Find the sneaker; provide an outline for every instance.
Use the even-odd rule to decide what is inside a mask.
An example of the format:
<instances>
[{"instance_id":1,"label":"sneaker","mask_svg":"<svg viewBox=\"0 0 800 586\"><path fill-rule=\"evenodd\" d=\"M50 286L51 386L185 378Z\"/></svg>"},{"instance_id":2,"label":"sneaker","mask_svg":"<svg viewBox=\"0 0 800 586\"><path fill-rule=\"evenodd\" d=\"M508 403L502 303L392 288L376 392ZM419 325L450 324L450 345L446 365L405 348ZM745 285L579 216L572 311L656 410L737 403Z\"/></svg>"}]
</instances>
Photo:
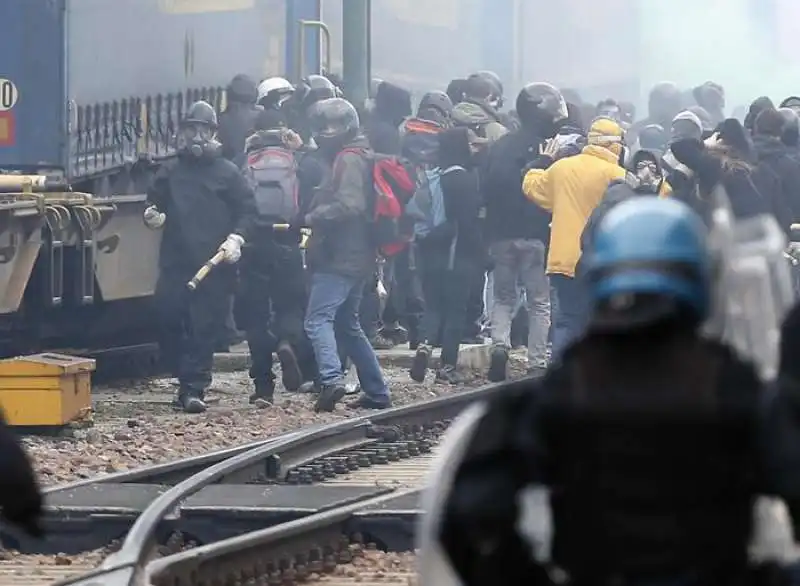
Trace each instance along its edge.
<instances>
[{"instance_id":1,"label":"sneaker","mask_svg":"<svg viewBox=\"0 0 800 586\"><path fill-rule=\"evenodd\" d=\"M255 386L255 392L249 396L249 404L254 404L259 400L269 402L270 404L273 402L274 386L271 384L256 381L254 384Z\"/></svg>"},{"instance_id":2,"label":"sneaker","mask_svg":"<svg viewBox=\"0 0 800 586\"><path fill-rule=\"evenodd\" d=\"M206 403L199 397L195 395L191 395L187 393L180 396L181 407L186 414L199 414L204 412L208 409Z\"/></svg>"},{"instance_id":3,"label":"sneaker","mask_svg":"<svg viewBox=\"0 0 800 586\"><path fill-rule=\"evenodd\" d=\"M409 336L408 331L403 327L397 323L395 323L384 327L380 330L379 335L386 339L388 339L396 345L400 345L408 342Z\"/></svg>"},{"instance_id":4,"label":"sneaker","mask_svg":"<svg viewBox=\"0 0 800 586\"><path fill-rule=\"evenodd\" d=\"M381 410L393 407L391 400L388 396L385 400L378 400L363 394L360 398L347 404L347 407L351 409L360 409Z\"/></svg>"},{"instance_id":5,"label":"sneaker","mask_svg":"<svg viewBox=\"0 0 800 586\"><path fill-rule=\"evenodd\" d=\"M539 378L544 376L547 371L547 366L531 366L527 368L527 373L526 373L528 377L532 377Z\"/></svg>"},{"instance_id":6,"label":"sneaker","mask_svg":"<svg viewBox=\"0 0 800 586\"><path fill-rule=\"evenodd\" d=\"M314 381L306 381L298 388L297 393L304 394L309 394L317 392L317 387Z\"/></svg>"},{"instance_id":7,"label":"sneaker","mask_svg":"<svg viewBox=\"0 0 800 586\"><path fill-rule=\"evenodd\" d=\"M488 380L491 382L501 382L507 379L507 374L508 350L503 346L495 346L492 350L488 375Z\"/></svg>"},{"instance_id":8,"label":"sneaker","mask_svg":"<svg viewBox=\"0 0 800 586\"><path fill-rule=\"evenodd\" d=\"M429 365L431 353L431 349L429 346L422 344L418 348L414 357L410 371L410 376L413 381L420 383L424 382Z\"/></svg>"},{"instance_id":9,"label":"sneaker","mask_svg":"<svg viewBox=\"0 0 800 586\"><path fill-rule=\"evenodd\" d=\"M370 340L370 342L374 350L390 350L395 346L394 342L379 334Z\"/></svg>"},{"instance_id":10,"label":"sneaker","mask_svg":"<svg viewBox=\"0 0 800 586\"><path fill-rule=\"evenodd\" d=\"M331 385L323 385L321 389L314 407L315 412L323 411L328 412L333 412L337 403L345 396L347 389L343 384L335 384Z\"/></svg>"},{"instance_id":11,"label":"sneaker","mask_svg":"<svg viewBox=\"0 0 800 586\"><path fill-rule=\"evenodd\" d=\"M274 403L274 398L265 396L257 396L251 402L256 408L261 409L266 409L272 407Z\"/></svg>"},{"instance_id":12,"label":"sneaker","mask_svg":"<svg viewBox=\"0 0 800 586\"><path fill-rule=\"evenodd\" d=\"M283 341L279 344L276 352L281 365L282 377L282 382L285 389L291 392L296 392L302 384L302 377L294 351L291 345L287 341Z\"/></svg>"},{"instance_id":13,"label":"sneaker","mask_svg":"<svg viewBox=\"0 0 800 586\"><path fill-rule=\"evenodd\" d=\"M435 379L437 383L450 384L454 385L463 383L463 378L457 370L456 366L450 365L445 365L437 371Z\"/></svg>"}]
</instances>

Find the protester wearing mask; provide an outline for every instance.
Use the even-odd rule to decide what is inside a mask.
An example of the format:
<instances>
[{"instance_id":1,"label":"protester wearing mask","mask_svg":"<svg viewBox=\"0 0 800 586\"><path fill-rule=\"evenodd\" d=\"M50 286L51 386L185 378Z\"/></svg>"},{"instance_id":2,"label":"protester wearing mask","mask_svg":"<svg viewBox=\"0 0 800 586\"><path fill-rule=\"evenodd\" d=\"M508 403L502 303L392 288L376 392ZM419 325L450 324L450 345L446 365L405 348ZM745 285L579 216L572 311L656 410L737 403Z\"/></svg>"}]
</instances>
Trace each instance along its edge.
<instances>
[{"instance_id":1,"label":"protester wearing mask","mask_svg":"<svg viewBox=\"0 0 800 586\"><path fill-rule=\"evenodd\" d=\"M494 382L506 379L513 313L518 301L518 284L522 283L525 289L529 322L528 333L528 367L533 371L539 371L547 365L547 340L550 327L550 298L548 281L545 275L546 248L550 238L550 213L529 202L523 193L520 179L531 162L540 160L542 144L555 136L568 113L565 101L558 89L547 83L531 83L521 90L516 100L516 109L520 116L521 128L500 138L492 145L483 169L482 190L487 209L487 239L493 264L493 300L491 307L492 340L494 344L488 378ZM559 150L554 142L553 156ZM542 160L543 166L553 162Z\"/></svg>"},{"instance_id":2,"label":"protester wearing mask","mask_svg":"<svg viewBox=\"0 0 800 586\"><path fill-rule=\"evenodd\" d=\"M148 206L144 213L145 224L152 229L164 229L159 256L159 275L155 296L161 313L162 335L160 350L176 373L180 384L175 405L190 413L205 412L204 394L211 382L215 339L224 324L229 308L228 302L235 284L235 269L230 265L240 260L242 247L252 230L257 213L254 195L237 166L220 156L221 148L215 137L217 118L212 106L202 100L190 106L179 128L177 165L162 168L148 191ZM217 252L223 253L225 264L215 268L192 294L187 294L187 284L198 270Z\"/></svg>"},{"instance_id":3,"label":"protester wearing mask","mask_svg":"<svg viewBox=\"0 0 800 586\"><path fill-rule=\"evenodd\" d=\"M374 351L362 329L359 318L359 307L366 284L376 272L377 249L373 241L370 202L372 186L369 180L369 141L361 134L358 115L353 105L340 97L316 103L311 118L312 134L322 156L330 163L331 171L316 191L303 224L312 228L306 258L311 280L311 289L305 319L305 330L312 344L319 370L321 387L315 408L319 411L332 411L347 392L343 379L344 375L336 338L356 368L364 395L356 403L359 407L382 409L391 405L389 391Z\"/></svg>"},{"instance_id":4,"label":"protester wearing mask","mask_svg":"<svg viewBox=\"0 0 800 586\"><path fill-rule=\"evenodd\" d=\"M547 169L532 169L524 176L523 191L527 198L553 214L547 269L551 285L557 297L557 309L553 315L554 332L552 354L558 360L566 346L581 332L585 310L585 301L581 286L575 279L575 269L580 256L580 238L588 218L599 203L611 181L624 178L625 171L621 164L625 155L623 131L619 124L605 117L593 121L587 136L588 143L581 154L556 161Z\"/></svg>"},{"instance_id":5,"label":"protester wearing mask","mask_svg":"<svg viewBox=\"0 0 800 586\"><path fill-rule=\"evenodd\" d=\"M507 133L508 129L501 124L499 114L493 105L494 84L484 77L475 75L468 78L464 87L464 100L455 106L453 116L456 123L470 128L480 136L492 142Z\"/></svg>"}]
</instances>

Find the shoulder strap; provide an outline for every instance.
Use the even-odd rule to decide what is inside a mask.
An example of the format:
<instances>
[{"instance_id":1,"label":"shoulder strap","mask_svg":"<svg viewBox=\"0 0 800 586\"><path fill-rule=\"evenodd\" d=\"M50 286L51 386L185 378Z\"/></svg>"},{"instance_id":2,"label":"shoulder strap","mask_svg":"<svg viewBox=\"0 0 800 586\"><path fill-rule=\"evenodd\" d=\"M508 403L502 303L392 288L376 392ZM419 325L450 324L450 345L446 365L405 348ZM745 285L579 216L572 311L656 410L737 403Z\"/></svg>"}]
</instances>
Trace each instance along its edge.
<instances>
[{"instance_id":1,"label":"shoulder strap","mask_svg":"<svg viewBox=\"0 0 800 586\"><path fill-rule=\"evenodd\" d=\"M447 174L453 171L460 170L465 170L462 166L458 165L454 165L442 170L440 174L443 175Z\"/></svg>"}]
</instances>

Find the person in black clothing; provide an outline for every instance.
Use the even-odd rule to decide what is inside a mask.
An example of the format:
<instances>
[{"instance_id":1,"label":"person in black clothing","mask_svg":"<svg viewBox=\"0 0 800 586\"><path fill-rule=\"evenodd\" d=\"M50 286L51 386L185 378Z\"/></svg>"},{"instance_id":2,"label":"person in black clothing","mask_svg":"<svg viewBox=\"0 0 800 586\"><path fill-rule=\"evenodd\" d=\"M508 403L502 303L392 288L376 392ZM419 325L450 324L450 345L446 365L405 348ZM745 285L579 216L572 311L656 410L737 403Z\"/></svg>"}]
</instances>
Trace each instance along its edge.
<instances>
[{"instance_id":1,"label":"person in black clothing","mask_svg":"<svg viewBox=\"0 0 800 586\"><path fill-rule=\"evenodd\" d=\"M153 229L164 228L159 257L159 275L155 295L157 306L163 313L160 350L168 364L177 374L180 385L175 405L190 413L205 412L204 393L210 383L216 339L224 324L235 282L235 269L231 265L239 260L242 246L248 236L256 216L254 195L237 166L220 155L220 144L214 140L218 120L213 107L203 101L192 104L180 126L178 139L179 155L175 164L161 168L148 192L149 205L144 212L144 222ZM195 291L189 292L186 285L198 270L217 252L223 252L225 263L214 269Z\"/></svg>"},{"instance_id":2,"label":"person in black clothing","mask_svg":"<svg viewBox=\"0 0 800 586\"><path fill-rule=\"evenodd\" d=\"M483 141L467 128L452 128L439 135L439 168L441 172L440 183L444 202L446 222L436 228L418 244L418 261L422 269L422 282L426 305L422 323L422 342L417 350L411 370L412 379L422 381L429 366L432 343L441 333L441 364L436 376L437 381L455 384L461 381L456 368L471 288L476 273L483 272L486 253L483 240L480 214L482 200L474 167L474 155Z\"/></svg>"},{"instance_id":3,"label":"person in black clothing","mask_svg":"<svg viewBox=\"0 0 800 586\"><path fill-rule=\"evenodd\" d=\"M244 148L246 139L251 135L255 127L255 121L261 110L256 104L258 95L258 91L256 83L252 78L244 74L238 74L231 81L227 89L227 107L219 116L219 126L217 134L217 139L222 145L221 155L240 167L244 161ZM234 297L232 293L229 298L229 308L228 315L216 346L216 352L227 352L231 346L243 340L243 336L236 328L233 309Z\"/></svg>"},{"instance_id":4,"label":"person in black clothing","mask_svg":"<svg viewBox=\"0 0 800 586\"><path fill-rule=\"evenodd\" d=\"M525 287L529 321L528 334L528 349L529 369L543 369L547 363L547 339L550 323L549 286L545 274L546 245L549 241L550 215L526 199L521 190L523 170L540 157L540 149L546 140L555 136L567 118L567 107L559 91L548 84L534 83L523 88L518 97L516 106L521 122L521 129L507 134L493 143L482 171L481 187L486 207L486 234L491 257L494 264L493 278L492 337L494 343L489 378L494 382L505 380L510 342L510 331L514 308L517 306L519 282Z\"/></svg>"},{"instance_id":5,"label":"person in black clothing","mask_svg":"<svg viewBox=\"0 0 800 586\"><path fill-rule=\"evenodd\" d=\"M758 495L778 495L786 501L797 533L800 510L800 403L796 392L800 381L800 307L795 307L784 322L780 373L776 393L765 390L752 364L741 359L731 348L702 334L701 327L711 308L713 266L702 221L683 204L669 198L641 197L620 204L601 222L590 271L590 290L594 303L589 330L542 379L517 381L500 390L487 404L474 406L457 420L443 441L423 528L419 562L423 583L456 583L473 586L496 583L497 568L503 568L508 586L568 583L577 586L741 586L754 583L747 555Z\"/></svg>"},{"instance_id":6,"label":"person in black clothing","mask_svg":"<svg viewBox=\"0 0 800 586\"><path fill-rule=\"evenodd\" d=\"M681 182L679 189L668 174L668 180L673 188L673 197L686 203L696 211L706 222L710 221L711 206L710 193L719 182L725 187L735 218L747 218L771 212L772 208L769 200L760 193L754 182L755 157L751 141L741 123L735 119L726 119L718 128L717 133L705 142L695 138L686 138L672 142L670 152L683 169L681 176L687 179L686 183Z\"/></svg>"},{"instance_id":7,"label":"person in black clothing","mask_svg":"<svg viewBox=\"0 0 800 586\"><path fill-rule=\"evenodd\" d=\"M791 149L781 141L784 127L784 119L778 110L769 108L761 111L755 121L753 142L758 162L755 173L754 182L760 193L770 201L774 215L779 224L787 234L796 218L800 218L800 163L792 155Z\"/></svg>"},{"instance_id":8,"label":"person in black clothing","mask_svg":"<svg viewBox=\"0 0 800 586\"><path fill-rule=\"evenodd\" d=\"M281 366L283 387L289 391L299 391L304 383L309 389L318 375L312 348L304 332L304 314L308 296L302 253L299 246L301 233L294 224L302 213L298 206L281 213L282 204L279 200L283 192L280 188L259 185L258 174L249 170L249 161L271 153L273 158L284 154L293 156L302 143L299 135L281 126L274 126L275 120L266 109L256 123L257 131L246 142L248 158L245 174L254 192L259 214L252 230L252 236L243 250L239 273L240 283L236 306L237 321L245 331L251 357L250 375L256 388L249 401L259 407L265 407L272 404L274 394L273 353L277 353ZM273 224L290 224L290 230L273 229ZM285 179L292 188L296 188L297 176Z\"/></svg>"},{"instance_id":9,"label":"person in black clothing","mask_svg":"<svg viewBox=\"0 0 800 586\"><path fill-rule=\"evenodd\" d=\"M786 146L790 147L793 156L797 155L798 149L800 145L800 118L794 109L781 107L778 111L783 118L784 122L781 134L781 140Z\"/></svg>"},{"instance_id":10,"label":"person in black clothing","mask_svg":"<svg viewBox=\"0 0 800 586\"><path fill-rule=\"evenodd\" d=\"M384 315L381 315L381 303L376 291L377 276L366 284L361 306L362 326L367 336L375 348L389 348L408 339L408 331L399 323L406 320L406 308L417 304L408 300L413 297L413 279L408 250L395 257L387 260L384 266L384 284L389 294ZM378 85L374 100L374 107L365 126L365 134L374 153L388 155L400 155L402 150L400 127L405 119L412 114L411 101L411 94L405 89L386 81L381 81Z\"/></svg>"},{"instance_id":11,"label":"person in black clothing","mask_svg":"<svg viewBox=\"0 0 800 586\"><path fill-rule=\"evenodd\" d=\"M221 155L241 167L244 160L244 153L245 141L254 131L256 118L260 111L256 104L258 96L257 84L253 79L244 74L238 74L232 80L227 89L227 108L219 115L219 125L217 138L222 146Z\"/></svg>"},{"instance_id":12,"label":"person in black clothing","mask_svg":"<svg viewBox=\"0 0 800 586\"><path fill-rule=\"evenodd\" d=\"M379 86L375 98L375 107L369 119L365 125L365 133L370 143L371 148L377 153L391 155L397 155L401 153L400 133L399 129L404 119L412 114L411 99L410 92L389 82L383 81Z\"/></svg>"},{"instance_id":13,"label":"person in black clothing","mask_svg":"<svg viewBox=\"0 0 800 586\"><path fill-rule=\"evenodd\" d=\"M772 100L766 96L761 96L752 102L750 105L743 124L746 130L752 134L755 125L755 121L760 112L766 109L774 109L775 106Z\"/></svg>"}]
</instances>

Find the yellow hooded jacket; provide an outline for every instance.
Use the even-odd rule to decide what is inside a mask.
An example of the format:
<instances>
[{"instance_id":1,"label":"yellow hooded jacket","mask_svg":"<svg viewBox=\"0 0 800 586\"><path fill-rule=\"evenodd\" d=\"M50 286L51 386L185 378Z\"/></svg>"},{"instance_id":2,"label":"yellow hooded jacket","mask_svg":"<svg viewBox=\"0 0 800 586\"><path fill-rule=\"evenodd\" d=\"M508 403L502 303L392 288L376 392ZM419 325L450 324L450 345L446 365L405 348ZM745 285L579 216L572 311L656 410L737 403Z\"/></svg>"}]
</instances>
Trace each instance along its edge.
<instances>
[{"instance_id":1,"label":"yellow hooded jacket","mask_svg":"<svg viewBox=\"0 0 800 586\"><path fill-rule=\"evenodd\" d=\"M546 170L532 169L524 176L523 191L527 198L552 213L550 244L547 265L547 274L558 274L573 278L581 252L580 238L588 218L599 203L611 181L624 178L626 171L619 163L622 148L623 130L619 125L608 119L599 119L593 122L588 134L588 144L579 155L558 160Z\"/></svg>"}]
</instances>

